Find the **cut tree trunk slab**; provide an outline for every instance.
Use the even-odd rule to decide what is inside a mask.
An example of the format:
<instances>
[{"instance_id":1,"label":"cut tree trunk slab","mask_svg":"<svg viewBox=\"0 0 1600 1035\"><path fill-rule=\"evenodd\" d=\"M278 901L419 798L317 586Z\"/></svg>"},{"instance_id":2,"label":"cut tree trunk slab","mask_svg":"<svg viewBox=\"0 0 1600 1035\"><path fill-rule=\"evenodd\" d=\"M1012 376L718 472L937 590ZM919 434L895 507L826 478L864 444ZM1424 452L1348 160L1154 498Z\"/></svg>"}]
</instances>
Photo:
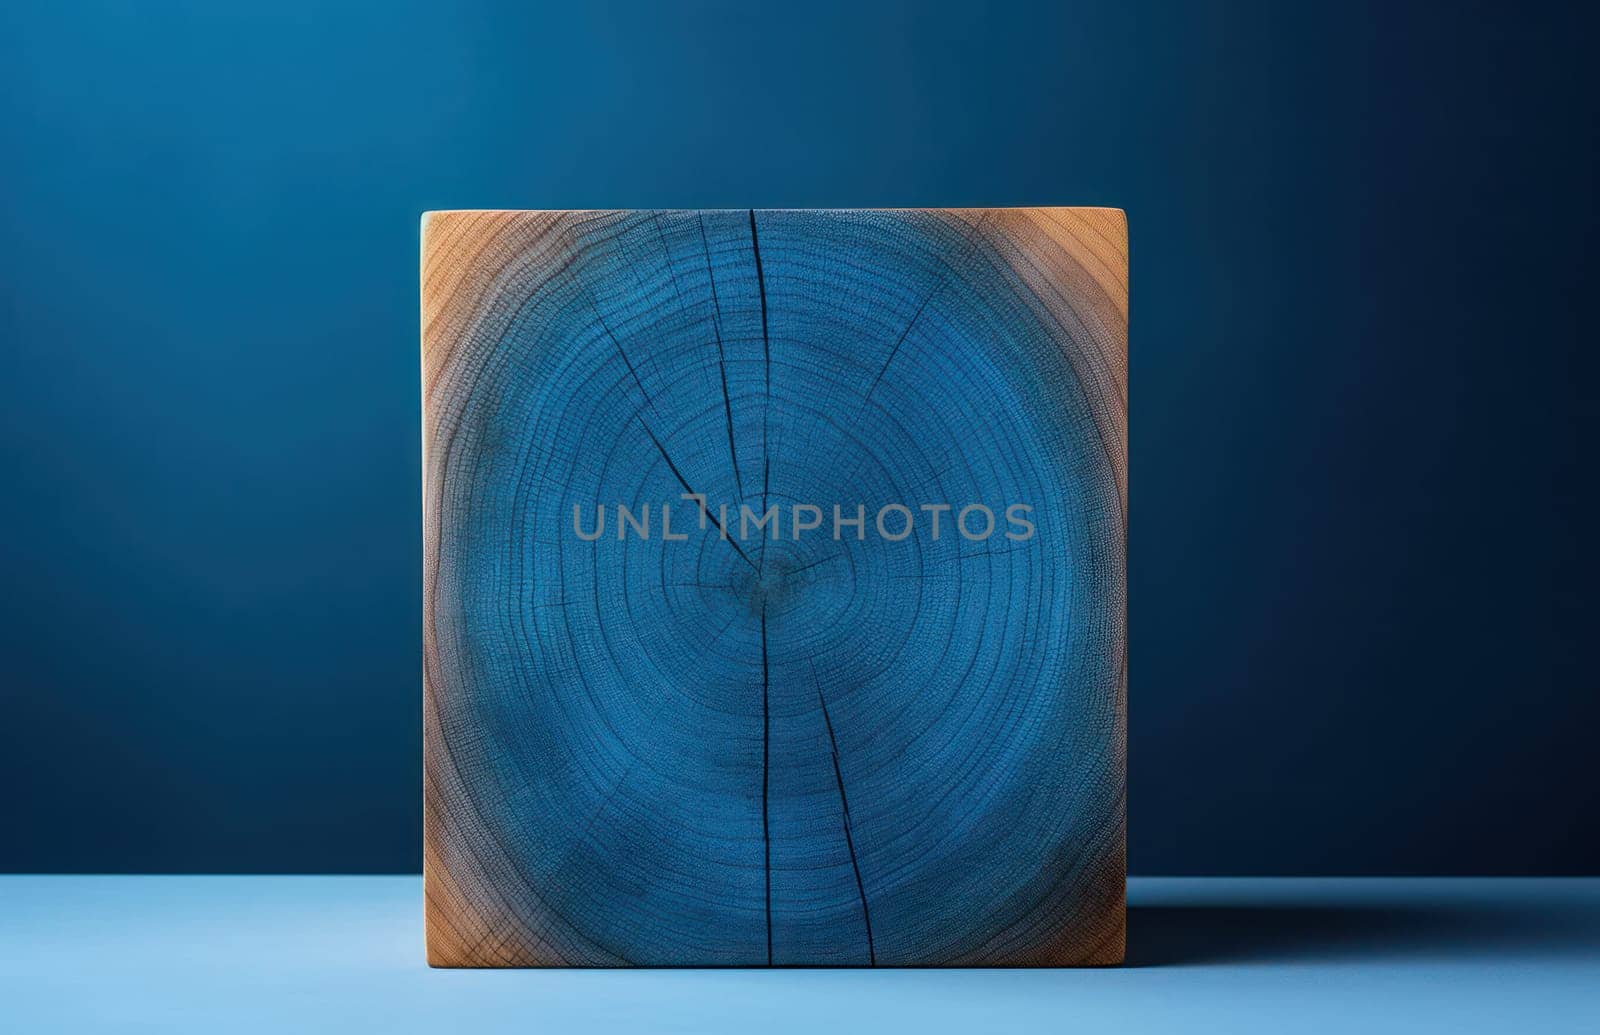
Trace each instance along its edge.
<instances>
[{"instance_id":1,"label":"cut tree trunk slab","mask_svg":"<svg viewBox=\"0 0 1600 1035\"><path fill-rule=\"evenodd\" d=\"M1121 211L1047 208L969 210L449 212L425 216L422 257L426 883L429 962L443 966L1080 965L1120 962L1123 949L1126 622L1127 234Z\"/></svg>"}]
</instances>

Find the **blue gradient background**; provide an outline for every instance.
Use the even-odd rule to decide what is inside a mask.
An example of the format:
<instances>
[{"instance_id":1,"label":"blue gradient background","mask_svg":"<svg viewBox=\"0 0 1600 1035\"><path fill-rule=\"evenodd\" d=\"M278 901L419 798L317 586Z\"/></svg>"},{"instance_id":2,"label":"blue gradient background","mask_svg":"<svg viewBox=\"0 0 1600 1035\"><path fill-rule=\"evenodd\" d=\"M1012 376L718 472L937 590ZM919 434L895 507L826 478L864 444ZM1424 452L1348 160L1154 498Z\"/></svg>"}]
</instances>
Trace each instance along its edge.
<instances>
[{"instance_id":1,"label":"blue gradient background","mask_svg":"<svg viewBox=\"0 0 1600 1035\"><path fill-rule=\"evenodd\" d=\"M1591 13L1348 3L821 4L795 15L753 2L658 11L646 5L247 2L9 4L0 19L0 387L3 687L0 776L10 793L0 869L406 871L420 866L417 214L428 208L476 207L1104 204L1128 209L1133 237L1130 867L1137 873L1590 873L1598 871L1594 553L1596 67Z\"/></svg>"}]
</instances>

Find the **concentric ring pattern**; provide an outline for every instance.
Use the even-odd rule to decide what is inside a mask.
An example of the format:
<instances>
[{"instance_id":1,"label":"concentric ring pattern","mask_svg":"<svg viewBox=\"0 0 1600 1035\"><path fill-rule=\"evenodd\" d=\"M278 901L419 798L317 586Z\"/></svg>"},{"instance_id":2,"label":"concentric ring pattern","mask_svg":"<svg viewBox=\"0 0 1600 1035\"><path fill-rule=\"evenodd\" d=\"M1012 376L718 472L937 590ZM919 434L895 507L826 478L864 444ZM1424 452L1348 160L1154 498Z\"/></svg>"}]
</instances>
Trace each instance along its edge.
<instances>
[{"instance_id":1,"label":"concentric ring pattern","mask_svg":"<svg viewBox=\"0 0 1600 1035\"><path fill-rule=\"evenodd\" d=\"M435 213L424 220L423 275L427 907L430 960L439 965L1075 964L1121 959L1124 820L1127 242L1122 213L1096 209Z\"/></svg>"}]
</instances>

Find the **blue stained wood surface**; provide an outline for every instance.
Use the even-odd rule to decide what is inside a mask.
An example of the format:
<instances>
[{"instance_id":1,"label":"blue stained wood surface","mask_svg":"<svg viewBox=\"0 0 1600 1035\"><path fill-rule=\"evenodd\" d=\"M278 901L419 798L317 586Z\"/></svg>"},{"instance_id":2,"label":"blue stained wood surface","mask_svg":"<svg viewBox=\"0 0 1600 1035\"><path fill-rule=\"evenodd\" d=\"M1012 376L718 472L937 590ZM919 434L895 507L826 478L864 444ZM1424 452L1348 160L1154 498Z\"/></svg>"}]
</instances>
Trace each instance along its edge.
<instances>
[{"instance_id":1,"label":"blue stained wood surface","mask_svg":"<svg viewBox=\"0 0 1600 1035\"><path fill-rule=\"evenodd\" d=\"M1120 958L1123 845L1126 241L1120 214L1094 210L455 213L430 215L424 241L427 797L430 959L449 965L1102 963ZM997 526L987 538L963 537L956 513L972 503L990 507ZM778 534L741 535L740 507L779 511ZM897 503L914 518L905 539L880 535L874 516ZM1010 504L1025 504L1035 535L1008 540ZM823 528L796 536L793 507L819 507ZM625 533L618 507L651 518L650 537ZM833 506L868 523L832 536ZM937 538L923 505L950 505ZM675 542L662 537L662 506L670 507ZM688 493L703 495L712 519L703 523Z\"/></svg>"}]
</instances>

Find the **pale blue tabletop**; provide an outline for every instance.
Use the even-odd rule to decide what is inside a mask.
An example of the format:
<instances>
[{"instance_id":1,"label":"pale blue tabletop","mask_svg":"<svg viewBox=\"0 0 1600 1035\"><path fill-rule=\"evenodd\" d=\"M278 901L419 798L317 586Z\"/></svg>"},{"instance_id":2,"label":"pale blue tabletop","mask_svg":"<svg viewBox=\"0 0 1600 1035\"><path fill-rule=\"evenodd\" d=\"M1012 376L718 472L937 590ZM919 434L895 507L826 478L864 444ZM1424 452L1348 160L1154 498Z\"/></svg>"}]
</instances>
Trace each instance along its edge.
<instances>
[{"instance_id":1,"label":"pale blue tabletop","mask_svg":"<svg viewBox=\"0 0 1600 1035\"><path fill-rule=\"evenodd\" d=\"M1129 965L1103 970L873 971L441 971L423 965L419 877L140 877L0 876L0 1032L90 1031L235 1032L275 1031L494 1032L728 1031L773 1035L785 1032L1217 1031L1230 1033L1332 1031L1600 1031L1600 879L1135 879L1130 882Z\"/></svg>"}]
</instances>

